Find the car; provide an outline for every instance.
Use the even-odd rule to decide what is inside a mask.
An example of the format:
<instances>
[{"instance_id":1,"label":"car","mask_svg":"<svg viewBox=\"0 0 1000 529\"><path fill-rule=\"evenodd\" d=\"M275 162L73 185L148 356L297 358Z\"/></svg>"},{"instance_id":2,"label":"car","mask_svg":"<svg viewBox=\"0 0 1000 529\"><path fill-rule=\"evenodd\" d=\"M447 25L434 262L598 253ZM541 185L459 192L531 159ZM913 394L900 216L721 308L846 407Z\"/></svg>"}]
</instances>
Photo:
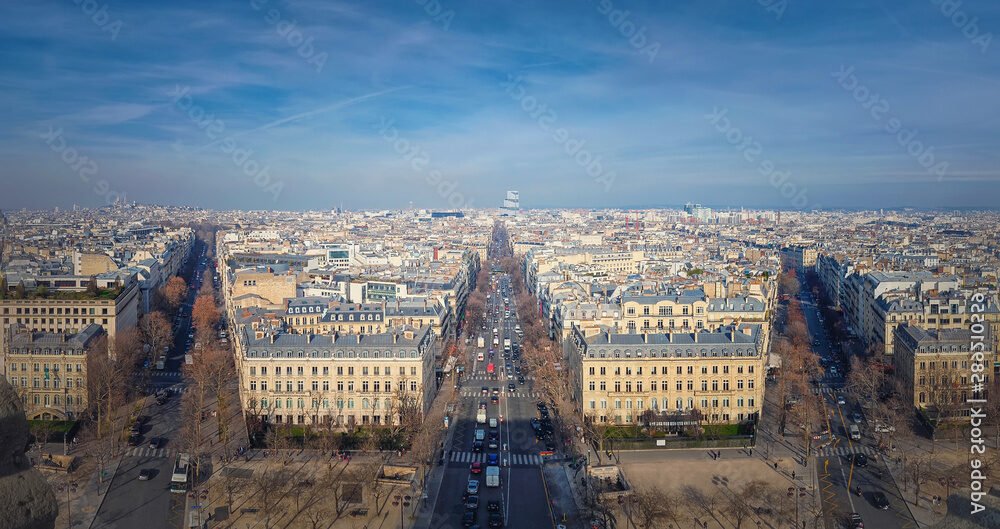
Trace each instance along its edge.
<instances>
[{"instance_id":1,"label":"car","mask_svg":"<svg viewBox=\"0 0 1000 529\"><path fill-rule=\"evenodd\" d=\"M482 452L483 448L483 441L478 441L478 440L473 442L473 452Z\"/></svg>"},{"instance_id":2,"label":"car","mask_svg":"<svg viewBox=\"0 0 1000 529\"><path fill-rule=\"evenodd\" d=\"M491 402L495 404L497 404L499 401L499 397L495 395L493 396L491 396Z\"/></svg>"},{"instance_id":3,"label":"car","mask_svg":"<svg viewBox=\"0 0 1000 529\"><path fill-rule=\"evenodd\" d=\"M839 405L846 405L846 400L844 396L845 395L838 394L836 398L838 406Z\"/></svg>"},{"instance_id":4,"label":"car","mask_svg":"<svg viewBox=\"0 0 1000 529\"><path fill-rule=\"evenodd\" d=\"M489 389L487 386L483 386L481 389L481 393L484 397L485 396L489 393Z\"/></svg>"},{"instance_id":5,"label":"car","mask_svg":"<svg viewBox=\"0 0 1000 529\"><path fill-rule=\"evenodd\" d=\"M480 474L482 471L482 463L477 461L478 462L473 462L470 467L470 472L473 474Z\"/></svg>"},{"instance_id":6,"label":"car","mask_svg":"<svg viewBox=\"0 0 1000 529\"><path fill-rule=\"evenodd\" d=\"M848 515L847 521L848 521L848 529L864 529L863 519L859 513L853 512Z\"/></svg>"},{"instance_id":7,"label":"car","mask_svg":"<svg viewBox=\"0 0 1000 529\"><path fill-rule=\"evenodd\" d=\"M488 502L487 506L487 510L490 512L499 512L501 507L501 502L496 500L492 500Z\"/></svg>"},{"instance_id":8,"label":"car","mask_svg":"<svg viewBox=\"0 0 1000 529\"><path fill-rule=\"evenodd\" d=\"M507 387L508 391L510 392L514 392L516 389L516 385L513 383L509 383Z\"/></svg>"},{"instance_id":9,"label":"car","mask_svg":"<svg viewBox=\"0 0 1000 529\"><path fill-rule=\"evenodd\" d=\"M469 495L465 501L465 507L470 510L477 510L479 506L479 495Z\"/></svg>"},{"instance_id":10,"label":"car","mask_svg":"<svg viewBox=\"0 0 1000 529\"><path fill-rule=\"evenodd\" d=\"M141 436L137 434L133 434L129 436L128 441L128 445L131 446L138 446L141 442Z\"/></svg>"},{"instance_id":11,"label":"car","mask_svg":"<svg viewBox=\"0 0 1000 529\"><path fill-rule=\"evenodd\" d=\"M888 510L890 505L888 500L886 496L883 492L879 491L874 491L871 496L871 501L873 506L881 510Z\"/></svg>"},{"instance_id":12,"label":"car","mask_svg":"<svg viewBox=\"0 0 1000 529\"><path fill-rule=\"evenodd\" d=\"M146 469L141 469L138 476L138 480L143 481L149 480L153 477L154 471L153 469L145 468Z\"/></svg>"},{"instance_id":13,"label":"car","mask_svg":"<svg viewBox=\"0 0 1000 529\"><path fill-rule=\"evenodd\" d=\"M525 382L525 378L523 375L518 377L518 383L523 385Z\"/></svg>"},{"instance_id":14,"label":"car","mask_svg":"<svg viewBox=\"0 0 1000 529\"><path fill-rule=\"evenodd\" d=\"M162 438L156 437L152 437L149 441L149 448L154 450L159 448L162 446L163 442Z\"/></svg>"},{"instance_id":15,"label":"car","mask_svg":"<svg viewBox=\"0 0 1000 529\"><path fill-rule=\"evenodd\" d=\"M467 510L463 515L463 527L471 527L475 524L477 516L477 511Z\"/></svg>"},{"instance_id":16,"label":"car","mask_svg":"<svg viewBox=\"0 0 1000 529\"><path fill-rule=\"evenodd\" d=\"M852 418L853 422L860 424L863 420L861 413L856 411L852 414Z\"/></svg>"},{"instance_id":17,"label":"car","mask_svg":"<svg viewBox=\"0 0 1000 529\"><path fill-rule=\"evenodd\" d=\"M536 403L536 407L539 411L547 408L547 405L542 401L540 401Z\"/></svg>"},{"instance_id":18,"label":"car","mask_svg":"<svg viewBox=\"0 0 1000 529\"><path fill-rule=\"evenodd\" d=\"M495 529L503 527L503 519L502 515L498 512L492 512L489 516L489 528Z\"/></svg>"},{"instance_id":19,"label":"car","mask_svg":"<svg viewBox=\"0 0 1000 529\"><path fill-rule=\"evenodd\" d=\"M478 494L480 482L476 479L469 479L467 483L467 487L466 492L470 495L474 495Z\"/></svg>"},{"instance_id":20,"label":"car","mask_svg":"<svg viewBox=\"0 0 1000 529\"><path fill-rule=\"evenodd\" d=\"M862 453L854 453L853 456L853 462L855 466L862 468L866 467L868 464L868 459L866 455Z\"/></svg>"}]
</instances>

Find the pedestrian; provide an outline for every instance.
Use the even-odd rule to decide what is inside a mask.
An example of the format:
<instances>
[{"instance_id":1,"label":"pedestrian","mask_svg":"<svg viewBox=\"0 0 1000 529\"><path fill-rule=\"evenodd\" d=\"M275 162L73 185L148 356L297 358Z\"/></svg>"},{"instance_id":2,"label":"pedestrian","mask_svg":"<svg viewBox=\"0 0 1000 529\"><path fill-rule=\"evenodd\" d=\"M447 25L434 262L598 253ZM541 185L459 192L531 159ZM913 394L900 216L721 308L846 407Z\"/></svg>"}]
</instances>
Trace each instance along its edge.
<instances>
[{"instance_id":1,"label":"pedestrian","mask_svg":"<svg viewBox=\"0 0 1000 529\"><path fill-rule=\"evenodd\" d=\"M753 457L752 456L753 448L751 448L753 447L749 448L749 456Z\"/></svg>"},{"instance_id":2,"label":"pedestrian","mask_svg":"<svg viewBox=\"0 0 1000 529\"><path fill-rule=\"evenodd\" d=\"M792 469L791 476L794 481L796 474L794 470L793 470Z\"/></svg>"},{"instance_id":3,"label":"pedestrian","mask_svg":"<svg viewBox=\"0 0 1000 529\"><path fill-rule=\"evenodd\" d=\"M775 470L778 470L778 462L776 461L775 460L774 465Z\"/></svg>"}]
</instances>

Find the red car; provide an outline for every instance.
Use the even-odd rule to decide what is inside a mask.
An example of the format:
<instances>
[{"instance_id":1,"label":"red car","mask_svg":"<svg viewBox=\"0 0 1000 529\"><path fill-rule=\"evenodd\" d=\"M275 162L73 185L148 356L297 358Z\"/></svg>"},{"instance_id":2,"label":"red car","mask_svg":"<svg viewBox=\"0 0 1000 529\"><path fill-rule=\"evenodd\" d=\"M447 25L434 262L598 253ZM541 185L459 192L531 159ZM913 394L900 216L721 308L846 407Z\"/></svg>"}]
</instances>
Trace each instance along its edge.
<instances>
[{"instance_id":1,"label":"red car","mask_svg":"<svg viewBox=\"0 0 1000 529\"><path fill-rule=\"evenodd\" d=\"M470 470L472 474L480 474L482 471L482 463L477 461L478 462L473 462L471 465Z\"/></svg>"}]
</instances>

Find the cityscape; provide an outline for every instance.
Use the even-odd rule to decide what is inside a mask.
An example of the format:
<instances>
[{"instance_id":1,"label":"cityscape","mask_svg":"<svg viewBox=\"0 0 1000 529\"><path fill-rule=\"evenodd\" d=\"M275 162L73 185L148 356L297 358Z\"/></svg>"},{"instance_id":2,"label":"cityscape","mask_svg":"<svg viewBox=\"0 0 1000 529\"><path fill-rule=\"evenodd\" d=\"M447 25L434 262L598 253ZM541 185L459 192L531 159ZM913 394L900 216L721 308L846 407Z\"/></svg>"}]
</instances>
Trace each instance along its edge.
<instances>
[{"instance_id":1,"label":"cityscape","mask_svg":"<svg viewBox=\"0 0 1000 529\"><path fill-rule=\"evenodd\" d=\"M956 529L1000 527L1000 149L994 121L1000 106L990 87L1000 78L990 30L1000 27L1000 6L984 2L847 2L824 6L776 0L667 3L609 0L474 4L431 0L389 2L256 0L215 5L50 0L0 7L5 125L0 144L6 163L0 220L0 529L532 529Z\"/></svg>"}]
</instances>

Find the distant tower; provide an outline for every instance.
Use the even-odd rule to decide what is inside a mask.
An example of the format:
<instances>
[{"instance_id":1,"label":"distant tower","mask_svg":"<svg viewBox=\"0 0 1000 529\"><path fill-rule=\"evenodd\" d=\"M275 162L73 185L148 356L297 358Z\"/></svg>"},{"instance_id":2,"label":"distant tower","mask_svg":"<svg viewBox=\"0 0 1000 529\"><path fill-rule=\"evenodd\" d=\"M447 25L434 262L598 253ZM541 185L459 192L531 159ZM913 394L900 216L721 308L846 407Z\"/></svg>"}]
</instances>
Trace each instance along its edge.
<instances>
[{"instance_id":1,"label":"distant tower","mask_svg":"<svg viewBox=\"0 0 1000 529\"><path fill-rule=\"evenodd\" d=\"M513 190L509 190L506 192L506 196L503 203L503 210L508 213L514 213L520 209L519 200L519 191Z\"/></svg>"}]
</instances>

